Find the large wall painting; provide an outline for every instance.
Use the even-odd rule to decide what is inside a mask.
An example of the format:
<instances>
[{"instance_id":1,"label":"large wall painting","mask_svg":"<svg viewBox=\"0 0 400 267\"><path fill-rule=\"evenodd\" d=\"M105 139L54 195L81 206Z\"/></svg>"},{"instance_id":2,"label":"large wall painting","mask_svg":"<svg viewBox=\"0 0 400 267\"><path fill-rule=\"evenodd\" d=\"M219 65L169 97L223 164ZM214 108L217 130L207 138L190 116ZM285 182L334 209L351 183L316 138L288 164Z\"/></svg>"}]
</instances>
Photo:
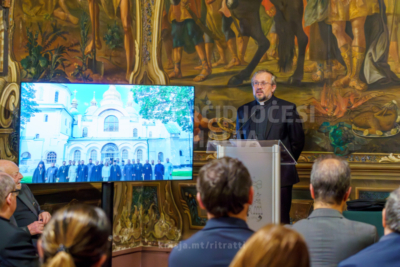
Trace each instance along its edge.
<instances>
[{"instance_id":1,"label":"large wall painting","mask_svg":"<svg viewBox=\"0 0 400 267\"><path fill-rule=\"evenodd\" d=\"M206 151L208 139L223 140L235 137L234 132L237 107L254 100L249 78L253 70L267 69L276 74L278 81L276 96L295 103L303 119L306 141L302 161L312 161L318 154L328 152L347 157L351 161L369 162L392 161L386 157L389 153L397 153L400 142L400 119L398 112L400 101L400 65L399 61L400 37L400 2L393 0L351 0L347 1L295 0L286 6L284 0L245 1L241 0L173 0L164 2L161 24L161 35L163 46L161 58L163 68L168 74L171 84L196 85L196 99L195 140L198 151Z\"/></svg>"},{"instance_id":2,"label":"large wall painting","mask_svg":"<svg viewBox=\"0 0 400 267\"><path fill-rule=\"evenodd\" d=\"M15 59L19 63L22 81L80 82L115 83L128 83L132 71L134 67L135 43L136 6L134 1L128 0L84 0L80 1L52 0L47 1L33 0L16 0L13 9L14 27L12 48Z\"/></svg>"}]
</instances>

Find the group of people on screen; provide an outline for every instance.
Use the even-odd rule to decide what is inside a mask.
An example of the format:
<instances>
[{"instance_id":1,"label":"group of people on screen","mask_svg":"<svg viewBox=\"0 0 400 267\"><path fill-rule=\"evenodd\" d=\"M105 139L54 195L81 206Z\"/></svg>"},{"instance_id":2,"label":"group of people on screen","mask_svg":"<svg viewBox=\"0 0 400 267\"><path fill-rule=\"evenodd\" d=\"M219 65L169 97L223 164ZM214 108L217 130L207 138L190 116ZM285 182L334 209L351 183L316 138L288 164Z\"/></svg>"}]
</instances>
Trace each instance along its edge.
<instances>
[{"instance_id":1,"label":"group of people on screen","mask_svg":"<svg viewBox=\"0 0 400 267\"><path fill-rule=\"evenodd\" d=\"M167 157L165 165L159 159L156 165L153 159L150 164L148 159L143 165L138 158L135 162L135 160L127 160L126 165L123 159L120 164L119 159L105 160L103 165L103 160L93 163L92 159L89 159L89 163L86 165L84 160L78 161L71 161L70 159L68 166L64 160L60 167L56 167L54 161L47 170L44 162L40 161L32 176L32 183L56 183L79 182L96 182L119 181L139 181L162 180L168 180L172 179L173 166Z\"/></svg>"}]
</instances>

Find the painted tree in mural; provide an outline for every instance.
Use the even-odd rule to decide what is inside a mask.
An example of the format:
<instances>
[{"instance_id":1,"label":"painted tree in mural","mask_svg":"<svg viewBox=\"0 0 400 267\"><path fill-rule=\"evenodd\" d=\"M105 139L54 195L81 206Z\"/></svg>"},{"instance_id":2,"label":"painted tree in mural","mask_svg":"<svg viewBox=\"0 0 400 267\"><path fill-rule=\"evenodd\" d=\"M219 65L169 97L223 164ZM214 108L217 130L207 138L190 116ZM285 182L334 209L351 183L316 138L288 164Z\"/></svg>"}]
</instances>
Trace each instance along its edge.
<instances>
[{"instance_id":1,"label":"painted tree in mural","mask_svg":"<svg viewBox=\"0 0 400 267\"><path fill-rule=\"evenodd\" d=\"M193 100L193 89L191 87L171 86L156 86L152 87L144 86L137 86L133 91L135 102L141 106L140 114L145 119L153 119L160 120L164 123L175 122L181 127L183 131L191 131L193 126L192 121L192 110L191 104Z\"/></svg>"},{"instance_id":2,"label":"painted tree in mural","mask_svg":"<svg viewBox=\"0 0 400 267\"><path fill-rule=\"evenodd\" d=\"M21 98L25 100L21 102L21 116L20 114L21 127L25 127L26 123L30 120L31 117L36 116L33 114L40 112L41 112L38 108L37 110L38 105L34 99L35 99L36 90L33 86L32 84L24 84L24 90L21 90Z\"/></svg>"}]
</instances>

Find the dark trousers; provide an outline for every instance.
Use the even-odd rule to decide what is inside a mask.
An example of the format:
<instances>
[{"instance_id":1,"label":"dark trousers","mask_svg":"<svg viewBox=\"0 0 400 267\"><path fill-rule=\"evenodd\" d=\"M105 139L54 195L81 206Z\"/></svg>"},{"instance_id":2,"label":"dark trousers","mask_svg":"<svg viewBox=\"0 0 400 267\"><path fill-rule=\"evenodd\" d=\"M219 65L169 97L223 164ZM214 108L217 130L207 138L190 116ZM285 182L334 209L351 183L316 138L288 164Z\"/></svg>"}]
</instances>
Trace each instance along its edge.
<instances>
[{"instance_id":1,"label":"dark trousers","mask_svg":"<svg viewBox=\"0 0 400 267\"><path fill-rule=\"evenodd\" d=\"M290 213L292 198L292 190L293 186L292 185L290 186L281 187L281 223L284 224L290 224Z\"/></svg>"}]
</instances>

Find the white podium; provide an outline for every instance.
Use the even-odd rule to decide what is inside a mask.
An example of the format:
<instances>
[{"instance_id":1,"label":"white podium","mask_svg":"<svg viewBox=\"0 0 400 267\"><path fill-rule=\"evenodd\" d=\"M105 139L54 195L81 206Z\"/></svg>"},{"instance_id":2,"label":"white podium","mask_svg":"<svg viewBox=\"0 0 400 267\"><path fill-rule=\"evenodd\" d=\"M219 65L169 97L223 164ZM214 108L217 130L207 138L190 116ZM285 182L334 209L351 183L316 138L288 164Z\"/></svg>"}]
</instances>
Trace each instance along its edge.
<instances>
[{"instance_id":1,"label":"white podium","mask_svg":"<svg viewBox=\"0 0 400 267\"><path fill-rule=\"evenodd\" d=\"M249 209L247 223L252 230L256 231L269 223L280 224L280 165L293 165L297 164L293 157L280 140L267 140L263 141L255 140L231 140L224 141L211 141L209 144L208 152L217 152L217 157L221 158L226 156L239 159L248 169L253 182L254 194L253 203Z\"/></svg>"}]
</instances>

